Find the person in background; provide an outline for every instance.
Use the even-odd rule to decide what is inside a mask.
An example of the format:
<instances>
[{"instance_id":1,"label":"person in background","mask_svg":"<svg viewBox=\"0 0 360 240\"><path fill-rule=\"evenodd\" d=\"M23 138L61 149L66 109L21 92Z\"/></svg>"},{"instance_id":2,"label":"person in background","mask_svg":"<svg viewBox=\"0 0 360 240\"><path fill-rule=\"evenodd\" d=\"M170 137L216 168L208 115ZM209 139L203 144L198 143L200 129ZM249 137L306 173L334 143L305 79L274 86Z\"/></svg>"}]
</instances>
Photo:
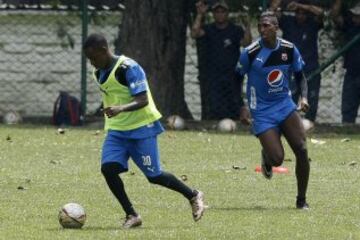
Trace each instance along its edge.
<instances>
[{"instance_id":1,"label":"person in background","mask_svg":"<svg viewBox=\"0 0 360 240\"><path fill-rule=\"evenodd\" d=\"M319 68L318 41L318 33L323 27L323 19L324 11L321 7L314 5L308 0L289 1L283 0L272 0L271 8L278 10L276 12L279 19L279 26L282 31L282 38L295 44L299 51L305 63L304 72L306 77L310 76L312 72ZM321 74L317 74L312 79L308 79L308 99L310 107L302 120L305 130L307 131L313 128L316 119L321 81ZM300 90L298 88L294 78L290 82L290 86L294 102L297 104L300 96ZM280 6L286 7L282 10Z\"/></svg>"},{"instance_id":2,"label":"person in background","mask_svg":"<svg viewBox=\"0 0 360 240\"><path fill-rule=\"evenodd\" d=\"M360 104L360 41L358 41L344 54L344 67L346 71L344 78L342 93L341 109L342 117L342 123L347 124L354 124L358 115L358 111ZM342 8L342 0L336 0L333 6L332 11L332 15L335 23L344 36L345 41L348 42L352 40L356 35L360 34L360 3L351 8L347 11Z\"/></svg>"},{"instance_id":3,"label":"person in background","mask_svg":"<svg viewBox=\"0 0 360 240\"><path fill-rule=\"evenodd\" d=\"M210 6L202 0L196 3L197 10L197 14L192 27L191 36L196 39L204 46L201 48L204 52L198 54L203 54L204 66L199 69L199 77L201 89L202 101L202 120L208 119L217 120L227 118L238 119L239 115L239 109L242 104L239 100L238 91L233 90L240 88L240 82L235 79L234 70L240 54L240 46L246 46L252 41L249 21L244 21L245 28L236 25L229 20L229 6L223 1L219 1ZM203 24L204 17L210 7L214 18L214 22L209 24Z\"/></svg>"}]
</instances>

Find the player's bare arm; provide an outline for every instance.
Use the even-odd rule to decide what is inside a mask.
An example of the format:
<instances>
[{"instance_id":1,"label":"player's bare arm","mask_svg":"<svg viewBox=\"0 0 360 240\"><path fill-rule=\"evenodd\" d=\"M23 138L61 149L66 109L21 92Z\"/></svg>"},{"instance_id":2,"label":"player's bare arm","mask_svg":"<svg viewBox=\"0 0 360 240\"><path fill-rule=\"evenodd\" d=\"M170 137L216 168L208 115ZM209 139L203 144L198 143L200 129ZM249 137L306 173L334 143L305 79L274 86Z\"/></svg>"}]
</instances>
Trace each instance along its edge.
<instances>
[{"instance_id":1,"label":"player's bare arm","mask_svg":"<svg viewBox=\"0 0 360 240\"><path fill-rule=\"evenodd\" d=\"M280 6L280 5L282 1L283 0L273 0L270 2L270 6L269 10L276 12Z\"/></svg>"},{"instance_id":2,"label":"player's bare arm","mask_svg":"<svg viewBox=\"0 0 360 240\"><path fill-rule=\"evenodd\" d=\"M115 116L122 112L125 112L137 110L146 106L147 104L148 106L148 98L146 92L144 92L134 96L134 100L127 104L116 106L111 106L104 109L104 114L105 112L106 116L110 118Z\"/></svg>"},{"instance_id":3,"label":"player's bare arm","mask_svg":"<svg viewBox=\"0 0 360 240\"><path fill-rule=\"evenodd\" d=\"M247 125L247 126L251 124L251 118L250 113L248 107L244 105L240 109L240 122L245 125Z\"/></svg>"},{"instance_id":4,"label":"player's bare arm","mask_svg":"<svg viewBox=\"0 0 360 240\"><path fill-rule=\"evenodd\" d=\"M337 26L342 27L344 23L344 20L340 13L342 4L342 0L335 0L335 1L331 9L330 15L331 15L333 20Z\"/></svg>"},{"instance_id":5,"label":"player's bare arm","mask_svg":"<svg viewBox=\"0 0 360 240\"><path fill-rule=\"evenodd\" d=\"M296 82L301 92L301 98L298 104L298 110L305 112L309 111L309 107L307 95L308 90L307 81L305 74L301 71L299 72L295 72L294 74Z\"/></svg>"},{"instance_id":6,"label":"player's bare arm","mask_svg":"<svg viewBox=\"0 0 360 240\"><path fill-rule=\"evenodd\" d=\"M240 122L245 125L247 126L251 124L251 117L250 112L248 108L244 103L243 99L244 98L240 97L240 102L241 104L239 118L240 116ZM235 71L235 75L237 80L241 82L240 86L241 86L240 92L241 96L243 95L243 85L242 83L244 79L244 76L242 75L237 71Z\"/></svg>"},{"instance_id":7,"label":"player's bare arm","mask_svg":"<svg viewBox=\"0 0 360 240\"><path fill-rule=\"evenodd\" d=\"M191 37L193 38L197 38L202 37L205 33L203 29L202 28L202 24L203 18L205 15L208 9L208 5L203 2L204 1L200 1L196 3L197 13L196 17L191 30Z\"/></svg>"},{"instance_id":8,"label":"player's bare arm","mask_svg":"<svg viewBox=\"0 0 360 240\"><path fill-rule=\"evenodd\" d=\"M242 17L242 22L244 26L244 36L241 41L241 46L245 47L251 44L252 40L251 29L250 22L250 18L251 17L247 16L243 18Z\"/></svg>"},{"instance_id":9,"label":"player's bare arm","mask_svg":"<svg viewBox=\"0 0 360 240\"><path fill-rule=\"evenodd\" d=\"M323 8L321 8L321 7L309 4L303 4L295 2L292 2L288 4L287 8L291 11L295 11L299 9L309 12L315 15L316 16L323 16L324 12Z\"/></svg>"}]
</instances>

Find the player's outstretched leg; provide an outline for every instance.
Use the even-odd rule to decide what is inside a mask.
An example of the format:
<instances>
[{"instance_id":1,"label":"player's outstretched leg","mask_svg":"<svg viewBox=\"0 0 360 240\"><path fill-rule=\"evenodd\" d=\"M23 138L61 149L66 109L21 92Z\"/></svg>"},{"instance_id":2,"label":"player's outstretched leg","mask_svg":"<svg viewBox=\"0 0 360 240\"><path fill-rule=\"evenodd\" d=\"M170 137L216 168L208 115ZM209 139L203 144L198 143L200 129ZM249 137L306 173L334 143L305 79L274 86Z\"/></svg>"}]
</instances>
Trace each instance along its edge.
<instances>
[{"instance_id":1,"label":"player's outstretched leg","mask_svg":"<svg viewBox=\"0 0 360 240\"><path fill-rule=\"evenodd\" d=\"M299 209L308 210L309 206L306 200L306 195L309 178L310 167L308 159L308 153L306 145L306 137L304 129L302 125L300 116L296 111L290 115L282 125L282 129L283 133L294 153L296 158L296 173L298 193L296 200L296 208Z\"/></svg>"},{"instance_id":2,"label":"player's outstretched leg","mask_svg":"<svg viewBox=\"0 0 360 240\"><path fill-rule=\"evenodd\" d=\"M139 214L137 214L130 201L125 191L124 184L119 175L123 170L120 163L106 163L101 166L101 171L108 185L114 196L115 196L122 207L126 214L126 219L122 226L125 228L131 228L139 226L142 224L141 218Z\"/></svg>"},{"instance_id":3,"label":"player's outstretched leg","mask_svg":"<svg viewBox=\"0 0 360 240\"><path fill-rule=\"evenodd\" d=\"M296 157L296 174L298 189L298 193L297 197L296 204L297 209L309 210L309 206L306 200L306 195L307 187L309 179L310 166L309 164L307 151L305 146L305 148L298 148L295 152L294 150Z\"/></svg>"},{"instance_id":4,"label":"player's outstretched leg","mask_svg":"<svg viewBox=\"0 0 360 240\"><path fill-rule=\"evenodd\" d=\"M178 192L188 199L192 208L192 213L194 221L197 221L201 219L205 210L204 199L204 195L201 191L195 190L193 190L186 185L181 181L174 176L173 174L166 172L163 171L159 176L153 177L148 177L149 182L155 184L157 184Z\"/></svg>"}]
</instances>

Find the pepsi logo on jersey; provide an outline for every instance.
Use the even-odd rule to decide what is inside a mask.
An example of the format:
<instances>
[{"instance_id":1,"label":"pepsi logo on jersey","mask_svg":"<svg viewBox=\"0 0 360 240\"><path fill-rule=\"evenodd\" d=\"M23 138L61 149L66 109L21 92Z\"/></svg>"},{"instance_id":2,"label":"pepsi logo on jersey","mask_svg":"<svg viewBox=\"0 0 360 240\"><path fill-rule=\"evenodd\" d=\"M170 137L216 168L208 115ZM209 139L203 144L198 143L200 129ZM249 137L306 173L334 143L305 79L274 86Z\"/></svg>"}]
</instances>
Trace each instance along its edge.
<instances>
[{"instance_id":1,"label":"pepsi logo on jersey","mask_svg":"<svg viewBox=\"0 0 360 240\"><path fill-rule=\"evenodd\" d=\"M268 74L267 79L268 84L272 87L278 87L282 85L283 81L283 73L282 71L278 69L274 69Z\"/></svg>"}]
</instances>

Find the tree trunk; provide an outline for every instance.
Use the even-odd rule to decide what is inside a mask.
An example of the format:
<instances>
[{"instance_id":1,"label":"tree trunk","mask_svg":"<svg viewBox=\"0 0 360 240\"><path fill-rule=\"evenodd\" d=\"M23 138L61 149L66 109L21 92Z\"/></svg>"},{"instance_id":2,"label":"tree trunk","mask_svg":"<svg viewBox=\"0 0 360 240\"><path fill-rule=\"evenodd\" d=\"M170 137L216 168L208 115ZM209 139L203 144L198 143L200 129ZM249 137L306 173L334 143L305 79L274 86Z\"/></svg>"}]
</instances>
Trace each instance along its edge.
<instances>
[{"instance_id":1,"label":"tree trunk","mask_svg":"<svg viewBox=\"0 0 360 240\"><path fill-rule=\"evenodd\" d=\"M190 0L126 0L124 4L126 8L122 22L120 41L120 51L140 63L146 72L152 94L158 108L165 117L173 114L177 114L187 119L192 118L191 114L184 99L184 75L186 40L186 30L189 13L189 4Z\"/></svg>"}]
</instances>

